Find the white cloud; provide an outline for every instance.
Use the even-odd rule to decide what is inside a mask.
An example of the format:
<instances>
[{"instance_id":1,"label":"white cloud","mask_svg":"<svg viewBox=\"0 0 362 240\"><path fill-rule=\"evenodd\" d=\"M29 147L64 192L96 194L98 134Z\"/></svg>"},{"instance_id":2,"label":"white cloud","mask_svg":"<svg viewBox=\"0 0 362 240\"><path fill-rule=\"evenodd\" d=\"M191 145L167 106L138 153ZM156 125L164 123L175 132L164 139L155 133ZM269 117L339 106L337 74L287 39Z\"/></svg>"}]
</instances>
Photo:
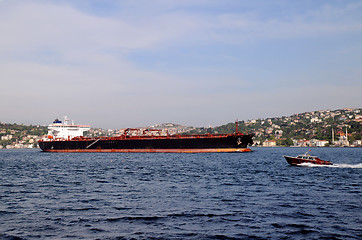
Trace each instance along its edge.
<instances>
[{"instance_id":1,"label":"white cloud","mask_svg":"<svg viewBox=\"0 0 362 240\"><path fill-rule=\"evenodd\" d=\"M154 34L149 34L138 26L131 25L120 20L110 19L87 15L73 9L70 6L40 5L27 4L19 6L3 16L0 27L1 32L5 33L1 39L2 51L8 50L28 51L29 49L50 48L57 51L61 54L68 51L103 51L107 49L133 49L144 48L158 41Z\"/></svg>"},{"instance_id":2,"label":"white cloud","mask_svg":"<svg viewBox=\"0 0 362 240\"><path fill-rule=\"evenodd\" d=\"M179 11L170 7L181 3L166 1L168 8L162 12L157 11L155 7L146 13L144 8L136 17L122 16L104 17L86 14L71 6L64 4L24 3L11 5L7 8L0 9L0 30L3 34L0 40L0 51L5 57L17 56L21 53L29 55L36 54L50 49L58 54L57 58L71 62L80 57L79 61L89 60L86 55L90 53L109 54L113 52L123 56L130 51L149 50L155 48L160 48L165 45L173 45L193 43L197 46L206 43L210 44L229 43L236 45L255 40L282 39L316 36L327 34L337 34L349 32L362 32L362 22L355 22L355 18L349 19L349 15L361 9L361 4L355 4L347 5L342 9L335 7L327 6L317 11L308 12L303 15L280 19L259 16L255 13L218 13L214 14L206 13Z\"/></svg>"},{"instance_id":3,"label":"white cloud","mask_svg":"<svg viewBox=\"0 0 362 240\"><path fill-rule=\"evenodd\" d=\"M262 41L267 41L271 39L286 39L309 38L339 34L350 33L362 33L362 21L360 13L362 9L362 2L359 3L346 5L343 8L330 6L325 6L317 11L304 12L303 14L296 16L290 16L282 18L270 17L261 16L255 13L251 14L247 13L228 13L215 16L209 19L210 24L209 26L213 40L238 44L257 40ZM357 18L359 21L355 22Z\"/></svg>"},{"instance_id":4,"label":"white cloud","mask_svg":"<svg viewBox=\"0 0 362 240\"><path fill-rule=\"evenodd\" d=\"M202 76L165 73L143 69L129 58L130 53L147 51L156 53L161 49L186 48L197 55L198 47L212 46L210 53L215 48L227 46L236 49L246 43L282 39L305 38L348 33L361 33L362 27L358 17L351 17L361 8L360 4L350 4L341 9L336 7L326 7L299 15L282 18L260 16L257 12L218 11L210 12L200 10L207 2L162 1L150 4L148 0L138 9L133 1L127 3L125 7L111 16L93 15L68 4L52 3L45 1L5 1L0 8L0 80L3 91L0 96L0 106L9 121L28 118L23 115L33 115L33 123L41 123L45 124L55 116L69 115L77 121L97 125L98 120L105 124L98 127L121 127L142 125L146 121L152 124L156 122L171 121L197 125L221 123L230 120L248 118L237 114L245 111L261 114L269 109L278 110L268 99L275 97L274 93L265 93L274 83L263 83L268 73L253 75L259 77L258 87L251 76L244 76L242 71L227 72L230 68L220 67L219 71L212 72L214 66L205 64L205 72ZM278 75L280 82L288 82L286 75ZM127 5L136 8L137 12L129 11ZM332 86L327 86L331 92L339 90ZM203 69L196 62L194 69ZM175 61L172 56L163 61ZM349 97L346 102L359 100ZM264 71L254 67L249 68L255 71ZM187 10L189 8L198 7L199 10ZM359 76L360 72L355 71L353 76ZM212 7L221 3L213 1ZM224 61L229 62L227 53ZM322 93L321 98L330 96ZM220 59L220 54L212 57ZM289 86L298 87L299 83ZM303 94L297 89L298 96ZM283 103L281 97L278 103ZM153 7L148 9L147 4ZM297 91L291 88L290 92Z\"/></svg>"}]
</instances>

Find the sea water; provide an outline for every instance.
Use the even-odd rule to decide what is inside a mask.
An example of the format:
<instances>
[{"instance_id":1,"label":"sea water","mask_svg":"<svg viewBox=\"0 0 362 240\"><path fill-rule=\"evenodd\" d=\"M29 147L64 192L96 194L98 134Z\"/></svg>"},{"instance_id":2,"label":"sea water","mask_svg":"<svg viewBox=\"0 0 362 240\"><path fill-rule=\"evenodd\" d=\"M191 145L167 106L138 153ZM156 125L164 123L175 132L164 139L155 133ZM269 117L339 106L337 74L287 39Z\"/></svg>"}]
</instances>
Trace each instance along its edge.
<instances>
[{"instance_id":1,"label":"sea water","mask_svg":"<svg viewBox=\"0 0 362 240\"><path fill-rule=\"evenodd\" d=\"M38 150L0 150L0 238L5 239L217 239L362 239L362 148L313 148L311 154L334 163L334 166L318 166L293 167L288 165L283 155L294 156L309 150L301 148L254 148L252 153L199 153L195 154L145 153L45 153Z\"/></svg>"}]
</instances>

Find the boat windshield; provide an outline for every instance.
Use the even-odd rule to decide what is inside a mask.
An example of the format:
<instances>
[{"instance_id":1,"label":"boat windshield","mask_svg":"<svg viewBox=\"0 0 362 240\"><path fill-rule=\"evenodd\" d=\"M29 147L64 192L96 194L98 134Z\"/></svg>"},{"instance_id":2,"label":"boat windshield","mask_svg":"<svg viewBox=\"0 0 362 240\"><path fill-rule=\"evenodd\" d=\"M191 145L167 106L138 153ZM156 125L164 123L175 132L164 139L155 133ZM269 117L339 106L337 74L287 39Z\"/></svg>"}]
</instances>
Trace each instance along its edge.
<instances>
[{"instance_id":1,"label":"boat windshield","mask_svg":"<svg viewBox=\"0 0 362 240\"><path fill-rule=\"evenodd\" d=\"M301 154L303 155L298 155L297 158L309 160L314 160L314 157L310 156L311 155L307 155Z\"/></svg>"}]
</instances>

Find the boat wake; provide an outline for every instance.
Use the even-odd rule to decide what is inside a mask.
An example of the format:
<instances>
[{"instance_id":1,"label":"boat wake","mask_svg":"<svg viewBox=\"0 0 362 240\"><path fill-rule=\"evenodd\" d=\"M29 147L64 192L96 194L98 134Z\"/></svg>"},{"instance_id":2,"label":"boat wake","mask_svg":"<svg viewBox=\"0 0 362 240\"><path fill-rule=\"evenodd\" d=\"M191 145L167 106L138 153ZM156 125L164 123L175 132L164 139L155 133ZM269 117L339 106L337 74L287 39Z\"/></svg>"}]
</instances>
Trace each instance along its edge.
<instances>
[{"instance_id":1,"label":"boat wake","mask_svg":"<svg viewBox=\"0 0 362 240\"><path fill-rule=\"evenodd\" d=\"M309 163L300 163L302 164L298 164L298 166L309 167L320 167L337 168L355 168L357 169L362 168L362 163L356 164L341 164L325 165L321 165Z\"/></svg>"},{"instance_id":2,"label":"boat wake","mask_svg":"<svg viewBox=\"0 0 362 240\"><path fill-rule=\"evenodd\" d=\"M330 165L329 167L344 168L362 168L362 163L358 164L338 164Z\"/></svg>"}]
</instances>

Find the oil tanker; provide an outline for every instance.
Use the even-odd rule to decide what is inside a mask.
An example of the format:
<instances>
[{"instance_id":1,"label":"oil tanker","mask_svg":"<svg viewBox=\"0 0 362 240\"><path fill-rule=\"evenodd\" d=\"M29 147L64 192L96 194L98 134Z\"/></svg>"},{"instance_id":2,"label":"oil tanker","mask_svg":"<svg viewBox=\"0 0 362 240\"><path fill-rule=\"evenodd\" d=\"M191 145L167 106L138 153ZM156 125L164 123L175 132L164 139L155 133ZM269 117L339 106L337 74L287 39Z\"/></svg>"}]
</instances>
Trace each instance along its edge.
<instances>
[{"instance_id":1,"label":"oil tanker","mask_svg":"<svg viewBox=\"0 0 362 240\"><path fill-rule=\"evenodd\" d=\"M236 122L236 131L232 134L214 134L182 135L178 134L172 135L167 134L162 134L161 130L147 129L143 130L139 129L126 129L122 135L114 137L84 137L83 132L90 130L90 125L76 125L66 118L63 122L56 119L53 123L48 126L48 135L38 142L40 148L45 152L129 152L146 153L151 152L174 153L191 153L214 152L251 152L248 146L253 144L252 135L248 134L243 134L238 131L238 122Z\"/></svg>"}]
</instances>

